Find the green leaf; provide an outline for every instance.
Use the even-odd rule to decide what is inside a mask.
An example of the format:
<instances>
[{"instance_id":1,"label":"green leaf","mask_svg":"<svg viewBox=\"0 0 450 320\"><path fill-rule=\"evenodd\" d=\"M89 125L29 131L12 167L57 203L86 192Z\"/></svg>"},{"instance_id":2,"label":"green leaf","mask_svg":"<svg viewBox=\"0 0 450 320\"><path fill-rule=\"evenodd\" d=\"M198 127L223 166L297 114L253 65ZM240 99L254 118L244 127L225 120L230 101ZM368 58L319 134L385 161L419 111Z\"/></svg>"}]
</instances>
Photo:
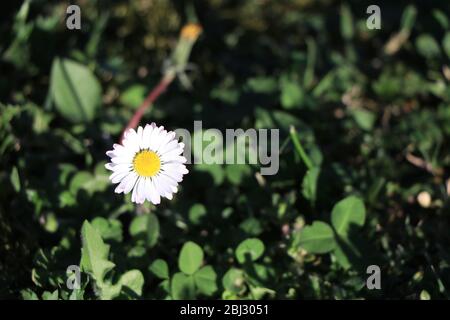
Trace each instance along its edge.
<instances>
[{"instance_id":1,"label":"green leaf","mask_svg":"<svg viewBox=\"0 0 450 320\"><path fill-rule=\"evenodd\" d=\"M110 184L110 182L107 174L99 174L97 173L94 175L89 172L85 171L80 171L72 178L70 184L69 189L72 194L76 195L79 190L84 190L90 195L98 191L104 191Z\"/></svg>"},{"instance_id":2,"label":"green leaf","mask_svg":"<svg viewBox=\"0 0 450 320\"><path fill-rule=\"evenodd\" d=\"M341 34L344 39L349 40L353 38L354 32L353 19L352 14L348 5L344 4L341 7L341 18L340 22Z\"/></svg>"},{"instance_id":3,"label":"green leaf","mask_svg":"<svg viewBox=\"0 0 450 320\"><path fill-rule=\"evenodd\" d=\"M238 293L242 291L245 287L245 282L244 273L241 269L231 268L226 273L223 277L222 280L222 284L225 289L234 293Z\"/></svg>"},{"instance_id":4,"label":"green leaf","mask_svg":"<svg viewBox=\"0 0 450 320\"><path fill-rule=\"evenodd\" d=\"M45 300L58 300L58 289L57 289L53 292L45 291L42 295L42 299Z\"/></svg>"},{"instance_id":5,"label":"green leaf","mask_svg":"<svg viewBox=\"0 0 450 320\"><path fill-rule=\"evenodd\" d=\"M180 253L178 261L179 269L184 273L188 275L194 274L200 267L203 261L204 255L202 248L195 243L188 240L183 246Z\"/></svg>"},{"instance_id":6,"label":"green leaf","mask_svg":"<svg viewBox=\"0 0 450 320\"><path fill-rule=\"evenodd\" d=\"M148 247L153 247L157 242L159 236L160 230L159 223L158 219L156 215L152 213L148 213L135 217L130 225L129 229L130 235L139 240L144 242Z\"/></svg>"},{"instance_id":7,"label":"green leaf","mask_svg":"<svg viewBox=\"0 0 450 320\"><path fill-rule=\"evenodd\" d=\"M317 188L318 180L320 173L320 168L318 167L311 167L313 168L309 169L303 179L302 186L302 192L303 196L307 199L313 204L315 203L317 194Z\"/></svg>"},{"instance_id":8,"label":"green leaf","mask_svg":"<svg viewBox=\"0 0 450 320\"><path fill-rule=\"evenodd\" d=\"M150 265L149 270L157 277L161 279L168 279L169 277L169 271L167 263L163 260L161 259L157 259Z\"/></svg>"},{"instance_id":9,"label":"green leaf","mask_svg":"<svg viewBox=\"0 0 450 320\"><path fill-rule=\"evenodd\" d=\"M100 83L92 72L85 66L72 60L56 58L53 62L51 73L50 86L51 93L57 109L60 114L68 120L76 123L83 122L89 122L93 119L97 110L101 103L102 92Z\"/></svg>"},{"instance_id":10,"label":"green leaf","mask_svg":"<svg viewBox=\"0 0 450 320\"><path fill-rule=\"evenodd\" d=\"M252 236L257 236L263 232L263 228L260 221L253 217L252 217L245 219L239 226L239 228L243 230L246 233Z\"/></svg>"},{"instance_id":11,"label":"green leaf","mask_svg":"<svg viewBox=\"0 0 450 320\"><path fill-rule=\"evenodd\" d=\"M360 128L364 130L369 131L373 129L376 118L376 117L374 113L367 110L361 109L356 109L352 111L352 113L353 117Z\"/></svg>"},{"instance_id":12,"label":"green leaf","mask_svg":"<svg viewBox=\"0 0 450 320\"><path fill-rule=\"evenodd\" d=\"M124 291L129 294L140 296L142 295L142 290L144 283L144 278L140 270L130 270L121 276L119 282L122 288L122 291Z\"/></svg>"},{"instance_id":13,"label":"green leaf","mask_svg":"<svg viewBox=\"0 0 450 320\"><path fill-rule=\"evenodd\" d=\"M319 221L314 221L311 226L306 226L298 233L298 237L294 238L294 245L299 246L306 250L307 252L321 254L329 252L335 247L335 243L334 234L332 229L327 223Z\"/></svg>"},{"instance_id":14,"label":"green leaf","mask_svg":"<svg viewBox=\"0 0 450 320\"><path fill-rule=\"evenodd\" d=\"M102 217L97 217L91 221L92 226L97 230L102 238L106 240L114 240L118 242L122 242L122 225L120 221L115 219L106 219Z\"/></svg>"},{"instance_id":15,"label":"green leaf","mask_svg":"<svg viewBox=\"0 0 450 320\"><path fill-rule=\"evenodd\" d=\"M296 108L301 106L304 100L304 93L303 89L297 82L290 80L282 81L281 94L281 105L286 109L291 109Z\"/></svg>"},{"instance_id":16,"label":"green leaf","mask_svg":"<svg viewBox=\"0 0 450 320\"><path fill-rule=\"evenodd\" d=\"M200 203L196 203L190 208L189 213L189 220L194 224L200 224L202 217L204 217L206 215L207 211L204 205Z\"/></svg>"},{"instance_id":17,"label":"green leaf","mask_svg":"<svg viewBox=\"0 0 450 320\"><path fill-rule=\"evenodd\" d=\"M225 168L226 175L231 184L237 185L241 184L244 178L250 176L251 172L251 170L250 166L243 164L228 164Z\"/></svg>"},{"instance_id":18,"label":"green leaf","mask_svg":"<svg viewBox=\"0 0 450 320\"><path fill-rule=\"evenodd\" d=\"M81 232L82 242L82 251L81 264L82 270L88 273L100 284L101 284L106 273L116 265L108 260L109 246L104 243L98 231L94 229L88 221L84 221Z\"/></svg>"},{"instance_id":19,"label":"green leaf","mask_svg":"<svg viewBox=\"0 0 450 320\"><path fill-rule=\"evenodd\" d=\"M13 186L15 191L18 192L20 191L21 187L19 175L18 171L16 166L14 166L11 172L10 176L10 180Z\"/></svg>"},{"instance_id":20,"label":"green leaf","mask_svg":"<svg viewBox=\"0 0 450 320\"><path fill-rule=\"evenodd\" d=\"M422 290L420 293L420 300L431 300L431 296L430 295L426 290Z\"/></svg>"},{"instance_id":21,"label":"green leaf","mask_svg":"<svg viewBox=\"0 0 450 320\"><path fill-rule=\"evenodd\" d=\"M120 98L120 102L125 105L137 109L141 104L144 100L146 95L147 89L144 85L138 84L136 84L129 87L121 94Z\"/></svg>"},{"instance_id":22,"label":"green leaf","mask_svg":"<svg viewBox=\"0 0 450 320\"><path fill-rule=\"evenodd\" d=\"M142 290L144 283L144 278L141 272L137 269L128 271L122 275L119 280L116 284L106 283L102 283L100 286L100 298L103 300L110 300L118 297L122 298L135 299L142 295Z\"/></svg>"},{"instance_id":23,"label":"green leaf","mask_svg":"<svg viewBox=\"0 0 450 320\"><path fill-rule=\"evenodd\" d=\"M350 196L340 201L334 206L331 214L331 218L332 224L336 231L338 235L345 238L348 237L348 234L352 225L357 226L362 226L364 225L366 213L365 210L364 202L360 199L354 196Z\"/></svg>"},{"instance_id":24,"label":"green leaf","mask_svg":"<svg viewBox=\"0 0 450 320\"><path fill-rule=\"evenodd\" d=\"M260 240L256 238L249 238L240 243L236 249L235 252L236 257L239 263L243 264L246 260L248 256L252 261L253 261L257 260L264 252L265 248L263 242Z\"/></svg>"},{"instance_id":25,"label":"green leaf","mask_svg":"<svg viewBox=\"0 0 450 320\"><path fill-rule=\"evenodd\" d=\"M333 254L336 260L340 265L343 269L348 269L353 266L356 270L361 263L361 254L357 247L348 239L340 238L338 242L336 242L336 246L334 250L333 249Z\"/></svg>"},{"instance_id":26,"label":"green leaf","mask_svg":"<svg viewBox=\"0 0 450 320\"><path fill-rule=\"evenodd\" d=\"M195 299L195 287L194 278L190 275L186 275L178 271L172 278L171 283L171 294L173 298L178 300L181 299Z\"/></svg>"},{"instance_id":27,"label":"green leaf","mask_svg":"<svg viewBox=\"0 0 450 320\"><path fill-rule=\"evenodd\" d=\"M247 83L247 87L252 91L257 93L261 93L268 94L275 92L277 89L277 83L275 78L267 77L256 77L248 79Z\"/></svg>"},{"instance_id":28,"label":"green leaf","mask_svg":"<svg viewBox=\"0 0 450 320\"><path fill-rule=\"evenodd\" d=\"M437 42L431 35L427 34L421 34L416 40L416 47L419 53L425 57L428 58L434 58L439 56L440 54L440 48L438 43Z\"/></svg>"},{"instance_id":29,"label":"green leaf","mask_svg":"<svg viewBox=\"0 0 450 320\"><path fill-rule=\"evenodd\" d=\"M21 290L20 293L22 297L22 299L27 300L39 300L37 294L30 289L23 289L25 290Z\"/></svg>"},{"instance_id":30,"label":"green leaf","mask_svg":"<svg viewBox=\"0 0 450 320\"><path fill-rule=\"evenodd\" d=\"M449 20L444 12L440 10L436 9L435 8L432 12L433 16L435 19L441 26L444 30L448 30L450 26Z\"/></svg>"},{"instance_id":31,"label":"green leaf","mask_svg":"<svg viewBox=\"0 0 450 320\"><path fill-rule=\"evenodd\" d=\"M216 272L214 271L213 267L208 265L203 267L196 272L195 272L194 276L194 280L196 287L199 292L204 294L208 296L210 296L216 292L217 290L216 278L217 278Z\"/></svg>"},{"instance_id":32,"label":"green leaf","mask_svg":"<svg viewBox=\"0 0 450 320\"><path fill-rule=\"evenodd\" d=\"M412 5L408 5L403 12L401 20L401 29L410 32L413 27L414 26L417 14L417 9Z\"/></svg>"}]
</instances>

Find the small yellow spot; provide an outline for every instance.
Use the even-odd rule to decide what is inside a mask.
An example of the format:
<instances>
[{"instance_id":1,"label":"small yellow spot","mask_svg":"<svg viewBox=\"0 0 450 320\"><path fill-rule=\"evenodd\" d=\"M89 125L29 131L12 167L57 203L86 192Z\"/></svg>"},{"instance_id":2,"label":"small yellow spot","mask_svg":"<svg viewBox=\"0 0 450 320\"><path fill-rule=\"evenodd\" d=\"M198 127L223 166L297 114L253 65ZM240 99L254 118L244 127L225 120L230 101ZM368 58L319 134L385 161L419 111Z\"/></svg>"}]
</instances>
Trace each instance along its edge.
<instances>
[{"instance_id":1,"label":"small yellow spot","mask_svg":"<svg viewBox=\"0 0 450 320\"><path fill-rule=\"evenodd\" d=\"M155 152L147 150L143 150L135 155L133 162L133 166L135 170L139 176L147 177L151 177L157 174L161 167L161 162L159 156Z\"/></svg>"},{"instance_id":2,"label":"small yellow spot","mask_svg":"<svg viewBox=\"0 0 450 320\"><path fill-rule=\"evenodd\" d=\"M184 38L193 41L197 40L198 37L202 31L202 27L198 24L194 23L189 23L182 28L181 33L181 38Z\"/></svg>"}]
</instances>

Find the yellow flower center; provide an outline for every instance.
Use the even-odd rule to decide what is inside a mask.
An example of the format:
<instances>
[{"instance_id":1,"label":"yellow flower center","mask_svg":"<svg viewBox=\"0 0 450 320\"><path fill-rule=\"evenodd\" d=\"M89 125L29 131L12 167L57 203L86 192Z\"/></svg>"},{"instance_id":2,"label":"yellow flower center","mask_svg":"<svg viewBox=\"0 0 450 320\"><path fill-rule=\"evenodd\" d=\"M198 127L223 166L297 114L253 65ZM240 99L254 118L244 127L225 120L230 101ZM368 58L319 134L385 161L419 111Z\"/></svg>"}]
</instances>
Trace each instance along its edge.
<instances>
[{"instance_id":1,"label":"yellow flower center","mask_svg":"<svg viewBox=\"0 0 450 320\"><path fill-rule=\"evenodd\" d=\"M161 167L161 162L159 156L155 152L147 150L143 150L138 152L134 158L133 162L133 166L138 175L145 177L151 177L157 174Z\"/></svg>"}]
</instances>

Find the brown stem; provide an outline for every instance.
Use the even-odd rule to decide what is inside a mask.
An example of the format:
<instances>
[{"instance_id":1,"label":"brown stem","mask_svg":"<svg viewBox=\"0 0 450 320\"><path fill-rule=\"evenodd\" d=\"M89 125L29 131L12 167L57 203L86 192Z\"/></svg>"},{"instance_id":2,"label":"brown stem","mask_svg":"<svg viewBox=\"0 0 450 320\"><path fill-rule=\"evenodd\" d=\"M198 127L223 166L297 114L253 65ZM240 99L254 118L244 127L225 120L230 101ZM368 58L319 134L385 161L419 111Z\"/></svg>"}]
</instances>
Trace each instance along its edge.
<instances>
[{"instance_id":1,"label":"brown stem","mask_svg":"<svg viewBox=\"0 0 450 320\"><path fill-rule=\"evenodd\" d=\"M120 140L121 144L124 137L124 133L131 128L135 128L139 123L141 119L145 112L167 88L174 79L174 74L169 72L169 73L165 74L163 78L160 81L147 96L141 105L136 111L133 116L128 123L122 134Z\"/></svg>"}]
</instances>

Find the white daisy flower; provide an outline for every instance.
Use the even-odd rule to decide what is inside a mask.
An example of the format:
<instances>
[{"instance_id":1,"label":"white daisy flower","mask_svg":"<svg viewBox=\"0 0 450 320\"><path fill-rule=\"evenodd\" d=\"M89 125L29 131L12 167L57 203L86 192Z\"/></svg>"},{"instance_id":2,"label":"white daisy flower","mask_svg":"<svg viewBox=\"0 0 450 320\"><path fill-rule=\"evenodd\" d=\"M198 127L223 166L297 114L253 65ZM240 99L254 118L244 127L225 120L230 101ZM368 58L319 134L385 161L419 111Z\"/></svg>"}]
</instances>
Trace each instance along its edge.
<instances>
[{"instance_id":1,"label":"white daisy flower","mask_svg":"<svg viewBox=\"0 0 450 320\"><path fill-rule=\"evenodd\" d=\"M144 129L139 125L137 132L133 129L129 129L124 135L122 144L113 144L114 149L105 153L111 158L111 162L104 165L107 169L113 171L109 179L114 183L119 183L114 192L127 194L132 191L131 201L137 203L144 203L145 199L156 205L160 203L162 196L170 200L177 191L178 183L182 181L183 175L189 173L185 166L186 159L182 154L184 150L184 143L178 142L173 131L166 131L163 126L157 127L154 122L150 125L147 124Z\"/></svg>"}]
</instances>

